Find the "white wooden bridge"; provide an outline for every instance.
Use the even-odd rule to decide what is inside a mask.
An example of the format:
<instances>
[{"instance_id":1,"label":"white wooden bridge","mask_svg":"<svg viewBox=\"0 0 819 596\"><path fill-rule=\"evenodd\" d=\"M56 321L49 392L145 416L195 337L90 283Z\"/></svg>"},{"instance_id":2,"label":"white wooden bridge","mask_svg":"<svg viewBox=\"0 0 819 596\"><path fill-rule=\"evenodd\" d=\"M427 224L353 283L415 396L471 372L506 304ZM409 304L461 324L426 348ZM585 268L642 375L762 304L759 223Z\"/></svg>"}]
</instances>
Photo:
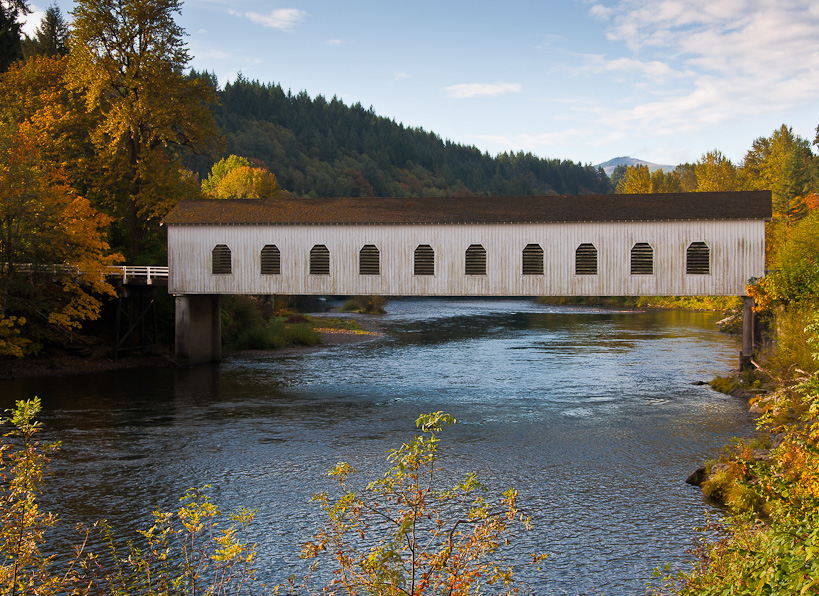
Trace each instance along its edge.
<instances>
[{"instance_id":1,"label":"white wooden bridge","mask_svg":"<svg viewBox=\"0 0 819 596\"><path fill-rule=\"evenodd\" d=\"M168 228L168 291L176 296L176 356L193 364L221 359L220 294L443 296L568 296L745 295L748 279L764 275L765 223L771 216L771 194L767 191L751 192L515 197L268 199L182 201L163 221ZM146 279L159 280L159 276L146 272Z\"/></svg>"}]
</instances>

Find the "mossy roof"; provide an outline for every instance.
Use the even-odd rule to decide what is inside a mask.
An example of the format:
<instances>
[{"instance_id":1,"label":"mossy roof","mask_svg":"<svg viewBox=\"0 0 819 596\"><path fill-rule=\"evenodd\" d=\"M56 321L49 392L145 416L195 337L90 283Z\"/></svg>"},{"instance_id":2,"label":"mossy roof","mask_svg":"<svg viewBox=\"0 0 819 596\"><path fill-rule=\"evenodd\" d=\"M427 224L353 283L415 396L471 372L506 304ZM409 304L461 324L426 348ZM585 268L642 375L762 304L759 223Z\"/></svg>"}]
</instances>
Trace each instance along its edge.
<instances>
[{"instance_id":1,"label":"mossy roof","mask_svg":"<svg viewBox=\"0 0 819 596\"><path fill-rule=\"evenodd\" d=\"M181 201L164 219L166 225L350 225L373 224L462 224L654 221L715 220L770 220L772 209L770 191L738 192L531 196L397 198L245 199L210 199Z\"/></svg>"}]
</instances>

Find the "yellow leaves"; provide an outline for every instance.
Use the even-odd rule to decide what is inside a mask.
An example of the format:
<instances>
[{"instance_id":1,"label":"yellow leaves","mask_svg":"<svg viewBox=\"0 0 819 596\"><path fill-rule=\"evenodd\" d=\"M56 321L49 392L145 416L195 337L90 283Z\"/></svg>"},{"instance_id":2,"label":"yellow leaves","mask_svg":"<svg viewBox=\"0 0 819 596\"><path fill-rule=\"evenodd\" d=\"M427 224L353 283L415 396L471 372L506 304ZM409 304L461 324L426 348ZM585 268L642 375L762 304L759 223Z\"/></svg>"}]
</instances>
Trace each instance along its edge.
<instances>
[{"instance_id":1,"label":"yellow leaves","mask_svg":"<svg viewBox=\"0 0 819 596\"><path fill-rule=\"evenodd\" d=\"M436 463L438 440L435 435L444 425L454 423L454 418L441 411L420 416L415 425L424 432L388 454L390 466L381 479L369 483L363 491L356 490L347 464L339 464L327 474L339 481L341 495L331 498L326 492L316 496L328 516L324 529L302 546L302 557L319 561L323 552L335 560L334 581L328 588L351 594L403 594L413 596L432 594L466 595L479 593L487 585L498 584L505 594L517 593L511 567L497 554L501 544L507 545L512 527L528 527L527 519L520 518L516 507L517 491L509 488L499 500L490 500L474 494L485 489L474 474L469 474L462 480L451 485ZM532 555L532 564L540 563L546 555Z\"/></svg>"},{"instance_id":2,"label":"yellow leaves","mask_svg":"<svg viewBox=\"0 0 819 596\"><path fill-rule=\"evenodd\" d=\"M213 198L223 199L232 198L271 198L286 194L279 185L275 176L264 167L252 167L249 160L235 155L231 155L214 164L208 178L202 182L202 192Z\"/></svg>"},{"instance_id":3,"label":"yellow leaves","mask_svg":"<svg viewBox=\"0 0 819 596\"><path fill-rule=\"evenodd\" d=\"M32 342L21 336L21 328L26 322L25 317L5 316L0 315L0 356L7 356L21 358L25 355L25 347Z\"/></svg>"}]
</instances>

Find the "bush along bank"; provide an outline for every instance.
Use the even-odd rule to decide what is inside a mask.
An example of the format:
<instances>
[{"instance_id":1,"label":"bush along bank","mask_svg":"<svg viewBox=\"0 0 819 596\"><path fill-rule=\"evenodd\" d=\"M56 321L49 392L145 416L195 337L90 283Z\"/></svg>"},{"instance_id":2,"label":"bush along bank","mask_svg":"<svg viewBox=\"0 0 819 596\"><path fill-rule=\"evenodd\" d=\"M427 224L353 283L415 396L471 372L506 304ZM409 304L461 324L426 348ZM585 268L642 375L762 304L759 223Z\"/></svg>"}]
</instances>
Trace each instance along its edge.
<instances>
[{"instance_id":1,"label":"bush along bank","mask_svg":"<svg viewBox=\"0 0 819 596\"><path fill-rule=\"evenodd\" d=\"M705 495L726 505L727 514L721 522L708 525L706 534L718 538L705 539L695 551L696 562L692 569L675 574L665 574L655 594L710 595L792 595L819 594L819 437L819 316L814 309L808 324L803 327L804 345L812 357L805 368L794 365L796 354L783 355L782 350L792 350L796 342L781 335L776 347L751 383L772 388L770 392L757 395L751 399L751 407L760 413L758 436L752 439L736 439L724 449L717 460L706 465L699 478L690 478L701 486Z\"/></svg>"}]
</instances>

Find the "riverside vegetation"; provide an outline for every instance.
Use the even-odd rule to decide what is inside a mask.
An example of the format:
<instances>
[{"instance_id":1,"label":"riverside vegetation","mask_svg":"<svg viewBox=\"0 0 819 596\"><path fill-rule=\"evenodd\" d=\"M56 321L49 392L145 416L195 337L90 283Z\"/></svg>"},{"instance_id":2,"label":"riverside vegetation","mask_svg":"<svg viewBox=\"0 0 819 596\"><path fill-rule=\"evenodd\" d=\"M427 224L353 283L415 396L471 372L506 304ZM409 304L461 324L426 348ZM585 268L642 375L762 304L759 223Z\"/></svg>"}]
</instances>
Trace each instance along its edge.
<instances>
[{"instance_id":1,"label":"riverside vegetation","mask_svg":"<svg viewBox=\"0 0 819 596\"><path fill-rule=\"evenodd\" d=\"M302 577L291 576L287 584L271 587L261 583L255 545L248 538L255 512L242 509L226 516L207 498L207 487L187 491L178 510L153 512L153 524L124 546L104 520L79 530L79 540L74 552L63 558L49 553L48 530L59 520L38 508L38 497L47 485L48 458L58 452L59 445L41 443L36 439L42 425L35 420L41 402L37 398L18 402L10 417L1 421L11 426L0 448L0 594L15 596L65 594L92 595L198 595L287 594L291 596L325 594L408 596L431 594L466 596L487 590L506 595L529 593L514 580L515 567L500 551L514 533L528 528L529 520L519 511L514 488L506 491L496 499L486 499L486 489L472 472L460 481L449 479L438 461L439 432L456 420L441 411L423 415L415 422L421 433L387 454L390 466L381 478L360 486L354 481L356 470L342 461L326 474L337 486L336 493L323 492L313 497L326 514L326 524L302 547L302 558L310 562ZM108 548L103 552L92 552L88 538L99 532ZM534 552L526 563L537 566L546 556Z\"/></svg>"},{"instance_id":2,"label":"riverside vegetation","mask_svg":"<svg viewBox=\"0 0 819 596\"><path fill-rule=\"evenodd\" d=\"M756 299L756 309L767 325L771 340L764 353L758 355L757 370L728 379L718 379L711 385L725 392L740 390L751 396L752 409L760 413L757 437L733 441L716 460L708 463L702 488L705 495L726 505L726 517L720 522L707 525L705 536L717 534L717 539L704 539L694 552L698 560L692 569L664 575L659 594L710 595L746 594L753 595L819 594L819 415L819 235L819 212L811 210L802 217L784 224L782 212L772 223L778 241L768 259L773 271L747 288Z\"/></svg>"}]
</instances>

